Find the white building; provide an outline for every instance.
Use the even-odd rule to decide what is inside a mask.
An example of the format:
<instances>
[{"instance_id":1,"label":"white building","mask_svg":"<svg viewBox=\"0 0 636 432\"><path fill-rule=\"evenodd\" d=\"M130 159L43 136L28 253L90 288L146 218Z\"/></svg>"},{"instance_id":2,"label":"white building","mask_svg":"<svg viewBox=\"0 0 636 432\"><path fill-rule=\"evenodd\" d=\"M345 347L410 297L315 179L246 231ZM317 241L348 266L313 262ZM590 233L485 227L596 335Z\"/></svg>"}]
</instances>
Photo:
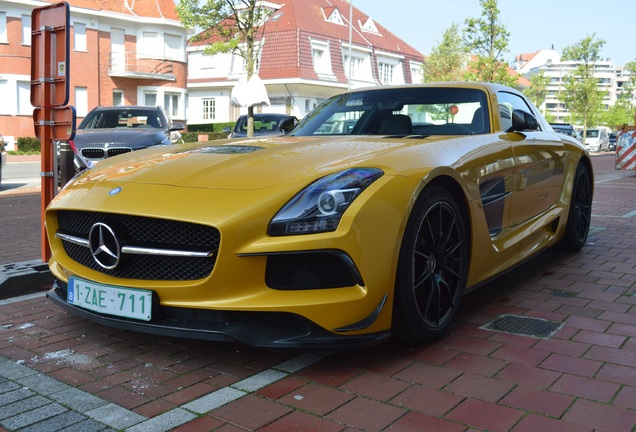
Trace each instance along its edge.
<instances>
[{"instance_id":1,"label":"white building","mask_svg":"<svg viewBox=\"0 0 636 432\"><path fill-rule=\"evenodd\" d=\"M546 100L539 108L545 113L554 117L557 122L570 122L570 114L564 104L562 94L565 90L565 77L573 73L581 62L562 61L559 53L553 49L541 50L535 53L518 55L511 67L529 79L534 74L542 73L551 80L548 83ZM609 58L594 63L594 76L598 81L598 89L606 93L603 102L605 109L615 104L624 84L629 80L629 73L621 66L615 66Z\"/></svg>"},{"instance_id":2,"label":"white building","mask_svg":"<svg viewBox=\"0 0 636 432\"><path fill-rule=\"evenodd\" d=\"M271 106L258 107L257 111L292 114L300 119L325 99L348 89L358 87L421 82L423 55L354 7L346 0L283 0L263 3L272 10L272 15L263 25L264 37L258 41L262 48L257 64L258 74L266 87ZM188 106L187 115L189 124L206 124L233 121L248 110L231 104L231 91L245 72L245 59L233 54L203 55L204 46L216 40L212 38L188 45ZM349 42L349 18L352 11L351 46Z\"/></svg>"}]
</instances>

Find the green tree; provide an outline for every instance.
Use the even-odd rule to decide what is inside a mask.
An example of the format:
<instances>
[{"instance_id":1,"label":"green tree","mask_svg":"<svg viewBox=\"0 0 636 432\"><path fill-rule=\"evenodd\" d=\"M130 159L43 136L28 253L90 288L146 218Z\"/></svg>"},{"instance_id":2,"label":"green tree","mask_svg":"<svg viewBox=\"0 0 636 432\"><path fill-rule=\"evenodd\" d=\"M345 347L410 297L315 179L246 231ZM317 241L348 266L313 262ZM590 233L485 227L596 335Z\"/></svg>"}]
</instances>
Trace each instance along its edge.
<instances>
[{"instance_id":1,"label":"green tree","mask_svg":"<svg viewBox=\"0 0 636 432\"><path fill-rule=\"evenodd\" d=\"M452 23L451 27L445 30L442 36L442 41L432 49L431 55L424 60L423 69L425 82L437 82L458 81L462 80L465 72L466 54L463 44L458 24Z\"/></svg>"},{"instance_id":2,"label":"green tree","mask_svg":"<svg viewBox=\"0 0 636 432\"><path fill-rule=\"evenodd\" d=\"M200 28L205 30L191 38L191 42L196 42L209 40L213 41L204 47L204 52L207 56L223 53L231 53L236 54L245 59L247 77L248 81L255 72L259 52L262 47L257 41L262 40L263 24L274 10L261 7L262 2L258 0L203 0L179 0L176 10L183 25L187 28ZM254 107L248 107L248 118L247 133L249 137L253 136L254 125L253 120Z\"/></svg>"},{"instance_id":3,"label":"green tree","mask_svg":"<svg viewBox=\"0 0 636 432\"><path fill-rule=\"evenodd\" d=\"M605 42L593 34L584 38L577 43L564 48L561 61L573 61L579 63L574 72L564 77L564 101L567 108L572 114L576 121L583 124L583 139L585 140L588 125L593 124L599 120L599 115L601 111L604 92L598 90L597 80L594 76L594 65L600 58L600 51Z\"/></svg>"},{"instance_id":4,"label":"green tree","mask_svg":"<svg viewBox=\"0 0 636 432\"><path fill-rule=\"evenodd\" d=\"M547 86L550 80L549 77L544 75L542 71L537 74L534 74L529 78L530 84L523 92L538 108L542 105L546 98L547 94Z\"/></svg>"},{"instance_id":5,"label":"green tree","mask_svg":"<svg viewBox=\"0 0 636 432\"><path fill-rule=\"evenodd\" d=\"M634 60L625 65L625 71L629 72L630 79L622 86L622 92L620 93L614 106L608 110L607 116L603 118L603 123L611 127L616 127L623 124L633 125L635 124L636 102L635 94L636 90L636 60Z\"/></svg>"},{"instance_id":6,"label":"green tree","mask_svg":"<svg viewBox=\"0 0 636 432\"><path fill-rule=\"evenodd\" d=\"M614 105L609 107L609 109L601 113L598 118L598 123L609 127L613 129L619 128L620 125L625 124L634 124L634 107L630 104L623 102L619 99Z\"/></svg>"},{"instance_id":7,"label":"green tree","mask_svg":"<svg viewBox=\"0 0 636 432\"><path fill-rule=\"evenodd\" d=\"M498 83L513 86L517 85L517 78L509 73L508 67L502 58L503 53L507 52L510 34L500 22L497 0L480 0L482 11L481 18L467 18L465 22L466 26L463 32L464 44L470 52L478 57L465 76L466 80Z\"/></svg>"}]
</instances>

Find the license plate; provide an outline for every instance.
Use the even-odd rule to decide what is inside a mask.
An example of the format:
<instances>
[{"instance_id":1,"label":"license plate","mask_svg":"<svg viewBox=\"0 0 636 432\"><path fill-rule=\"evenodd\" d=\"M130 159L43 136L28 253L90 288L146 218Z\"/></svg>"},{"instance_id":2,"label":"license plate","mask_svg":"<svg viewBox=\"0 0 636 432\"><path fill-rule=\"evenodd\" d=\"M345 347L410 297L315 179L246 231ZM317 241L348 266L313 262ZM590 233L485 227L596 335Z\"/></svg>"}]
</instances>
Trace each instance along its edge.
<instances>
[{"instance_id":1,"label":"license plate","mask_svg":"<svg viewBox=\"0 0 636 432\"><path fill-rule=\"evenodd\" d=\"M73 277L70 277L68 282L67 297L68 303L90 310L106 314L147 321L151 320L152 304L152 291L106 285L101 284Z\"/></svg>"}]
</instances>

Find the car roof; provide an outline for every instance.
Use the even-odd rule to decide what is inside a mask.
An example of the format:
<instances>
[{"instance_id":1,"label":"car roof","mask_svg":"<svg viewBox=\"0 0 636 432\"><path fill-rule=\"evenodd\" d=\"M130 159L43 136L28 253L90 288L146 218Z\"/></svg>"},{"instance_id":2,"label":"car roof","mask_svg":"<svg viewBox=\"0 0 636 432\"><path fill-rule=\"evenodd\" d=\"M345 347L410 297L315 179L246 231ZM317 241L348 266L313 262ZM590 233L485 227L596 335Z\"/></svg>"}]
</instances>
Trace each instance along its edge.
<instances>
[{"instance_id":1,"label":"car roof","mask_svg":"<svg viewBox=\"0 0 636 432\"><path fill-rule=\"evenodd\" d=\"M255 119L267 117L270 118L279 118L290 117L292 116L287 114L273 113L254 113L254 117ZM238 117L240 118L244 118L248 116L247 115L242 115Z\"/></svg>"},{"instance_id":2,"label":"car roof","mask_svg":"<svg viewBox=\"0 0 636 432\"><path fill-rule=\"evenodd\" d=\"M93 109L94 110L111 110L134 109L144 109L146 110L150 109L154 109L162 111L162 108L158 106L153 106L131 105L116 105L114 106L98 106Z\"/></svg>"}]
</instances>

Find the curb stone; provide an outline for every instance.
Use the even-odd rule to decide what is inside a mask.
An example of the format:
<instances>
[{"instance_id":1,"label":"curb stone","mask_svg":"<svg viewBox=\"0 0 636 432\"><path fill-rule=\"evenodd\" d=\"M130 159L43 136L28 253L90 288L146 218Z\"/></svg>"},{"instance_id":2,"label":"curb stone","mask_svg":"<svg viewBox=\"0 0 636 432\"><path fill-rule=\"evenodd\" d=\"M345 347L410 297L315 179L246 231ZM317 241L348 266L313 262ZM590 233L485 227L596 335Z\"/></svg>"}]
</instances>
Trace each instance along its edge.
<instances>
[{"instance_id":1,"label":"curb stone","mask_svg":"<svg viewBox=\"0 0 636 432\"><path fill-rule=\"evenodd\" d=\"M53 279L47 264L39 260L27 261L0 265L0 299L2 299L34 293L48 289L52 285Z\"/></svg>"}]
</instances>

